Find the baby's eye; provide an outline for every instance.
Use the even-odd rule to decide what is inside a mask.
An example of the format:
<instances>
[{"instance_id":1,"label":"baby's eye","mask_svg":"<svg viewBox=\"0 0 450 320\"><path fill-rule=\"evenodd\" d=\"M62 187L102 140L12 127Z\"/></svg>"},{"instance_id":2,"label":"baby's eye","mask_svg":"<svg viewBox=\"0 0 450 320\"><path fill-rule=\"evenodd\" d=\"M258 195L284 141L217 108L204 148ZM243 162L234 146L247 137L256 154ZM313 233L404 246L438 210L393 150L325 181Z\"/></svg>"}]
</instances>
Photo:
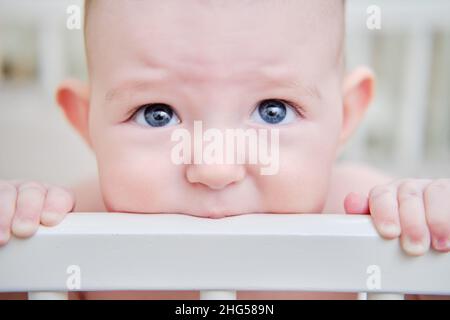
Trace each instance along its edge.
<instances>
[{"instance_id":1,"label":"baby's eye","mask_svg":"<svg viewBox=\"0 0 450 320\"><path fill-rule=\"evenodd\" d=\"M174 125L180 123L179 119L171 107L168 105L160 103L150 104L142 106L137 112L134 118L137 123L141 125L147 126L149 125L153 127L161 127L170 125Z\"/></svg>"},{"instance_id":2,"label":"baby's eye","mask_svg":"<svg viewBox=\"0 0 450 320\"><path fill-rule=\"evenodd\" d=\"M260 103L256 110L252 113L251 117L254 121L258 122L262 122L272 124L284 124L292 122L296 118L295 112L291 106L286 106L287 103L279 100L273 99L268 99L270 100L265 100Z\"/></svg>"}]
</instances>

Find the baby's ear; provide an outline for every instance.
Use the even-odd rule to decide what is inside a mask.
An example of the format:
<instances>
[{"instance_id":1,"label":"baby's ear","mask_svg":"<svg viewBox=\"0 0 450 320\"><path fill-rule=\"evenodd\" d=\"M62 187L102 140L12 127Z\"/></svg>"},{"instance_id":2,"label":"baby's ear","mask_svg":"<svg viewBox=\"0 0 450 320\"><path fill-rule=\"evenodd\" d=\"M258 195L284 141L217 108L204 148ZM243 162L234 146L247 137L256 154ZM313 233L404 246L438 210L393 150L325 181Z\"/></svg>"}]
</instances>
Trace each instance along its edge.
<instances>
[{"instance_id":1,"label":"baby's ear","mask_svg":"<svg viewBox=\"0 0 450 320\"><path fill-rule=\"evenodd\" d=\"M373 72L368 67L358 67L345 77L343 88L343 124L340 139L340 146L344 145L362 120L365 113L373 98L375 81Z\"/></svg>"},{"instance_id":2,"label":"baby's ear","mask_svg":"<svg viewBox=\"0 0 450 320\"><path fill-rule=\"evenodd\" d=\"M72 125L90 147L92 147L89 132L89 90L87 84L75 79L66 79L58 87L56 91L56 101L63 111L66 117Z\"/></svg>"}]
</instances>

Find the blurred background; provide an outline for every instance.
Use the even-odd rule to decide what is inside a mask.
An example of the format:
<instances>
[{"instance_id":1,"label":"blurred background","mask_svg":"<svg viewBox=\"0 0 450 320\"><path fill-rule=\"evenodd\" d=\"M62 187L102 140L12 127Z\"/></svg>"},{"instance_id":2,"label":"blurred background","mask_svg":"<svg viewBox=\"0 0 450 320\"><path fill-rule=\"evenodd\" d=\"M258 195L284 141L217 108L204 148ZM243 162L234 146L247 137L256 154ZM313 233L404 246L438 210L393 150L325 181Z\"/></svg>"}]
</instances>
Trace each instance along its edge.
<instances>
[{"instance_id":1,"label":"blurred background","mask_svg":"<svg viewBox=\"0 0 450 320\"><path fill-rule=\"evenodd\" d=\"M347 65L349 69L360 64L371 65L377 76L377 89L376 98L370 109L364 122L346 148L341 159L367 163L399 177L450 177L450 0L349 0L347 10ZM70 5L78 5L82 8L82 0L0 0L0 179L35 179L51 183L69 185L96 172L95 159L83 142L69 126L55 104L54 91L57 83L66 77L86 78L86 71L82 30L69 30L65 24L69 15L66 11ZM381 29L370 30L366 25L369 5L377 5L381 10Z\"/></svg>"}]
</instances>

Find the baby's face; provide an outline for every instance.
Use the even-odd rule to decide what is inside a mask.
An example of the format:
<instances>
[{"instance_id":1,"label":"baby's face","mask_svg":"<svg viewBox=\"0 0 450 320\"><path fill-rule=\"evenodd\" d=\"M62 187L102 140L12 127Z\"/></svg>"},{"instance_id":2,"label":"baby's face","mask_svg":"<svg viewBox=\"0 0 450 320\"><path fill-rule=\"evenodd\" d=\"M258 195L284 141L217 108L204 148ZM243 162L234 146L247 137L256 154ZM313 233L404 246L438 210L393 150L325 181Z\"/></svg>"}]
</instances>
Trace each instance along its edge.
<instances>
[{"instance_id":1,"label":"baby's face","mask_svg":"<svg viewBox=\"0 0 450 320\"><path fill-rule=\"evenodd\" d=\"M257 212L287 213L294 212L321 212L326 198L330 174L337 152L342 125L341 57L343 10L341 2L325 0L267 1L109 1L97 0L92 4L87 33L90 74L90 136L97 159L102 191L107 208L112 211L153 213L162 212L187 214L206 217L218 217ZM170 156L176 143L170 140L173 130L186 129L194 135L194 121L202 121L203 130L215 128L223 132L227 129L279 129L279 169L275 175L261 175L261 164L175 164Z\"/></svg>"}]
</instances>

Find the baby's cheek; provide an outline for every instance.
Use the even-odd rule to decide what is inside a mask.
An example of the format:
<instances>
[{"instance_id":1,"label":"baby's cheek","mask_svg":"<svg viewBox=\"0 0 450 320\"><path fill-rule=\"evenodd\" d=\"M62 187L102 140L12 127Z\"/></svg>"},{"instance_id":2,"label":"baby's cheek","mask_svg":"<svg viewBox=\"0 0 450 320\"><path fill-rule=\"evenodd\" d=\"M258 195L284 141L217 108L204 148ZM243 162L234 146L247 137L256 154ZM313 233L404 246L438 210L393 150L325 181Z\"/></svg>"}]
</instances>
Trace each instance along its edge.
<instances>
[{"instance_id":1,"label":"baby's cheek","mask_svg":"<svg viewBox=\"0 0 450 320\"><path fill-rule=\"evenodd\" d=\"M273 177L267 182L268 195L277 195L273 197L270 197L271 201L270 206L275 211L281 210L284 211L304 213L312 213L321 212L325 203L327 197L328 179L326 172L327 168L317 168L318 170L312 168L312 165L317 165L304 160L297 161L289 164L282 165L279 175Z\"/></svg>"},{"instance_id":2,"label":"baby's cheek","mask_svg":"<svg viewBox=\"0 0 450 320\"><path fill-rule=\"evenodd\" d=\"M170 156L170 134L166 132L150 132L141 128L124 125L112 127L101 132L101 136L97 139L96 150L98 169L103 197L106 207L111 211L136 212L146 212L157 211L167 206L167 195L172 191L167 187L174 182L174 177L177 172L173 167Z\"/></svg>"},{"instance_id":3,"label":"baby's cheek","mask_svg":"<svg viewBox=\"0 0 450 320\"><path fill-rule=\"evenodd\" d=\"M266 205L276 211L283 211L309 213L321 212L325 204L328 194L328 190L330 175L334 162L334 155L332 146L323 144L319 146L301 140L294 145L284 144L280 149L280 162L278 174L259 179L264 179L265 198L267 202Z\"/></svg>"},{"instance_id":4,"label":"baby's cheek","mask_svg":"<svg viewBox=\"0 0 450 320\"><path fill-rule=\"evenodd\" d=\"M101 186L105 204L110 211L141 212L149 212L164 207L165 193L171 193L166 186L171 180L170 162L163 159L155 154L150 153L144 156L123 156L116 160L107 162L99 169L100 175Z\"/></svg>"}]
</instances>

